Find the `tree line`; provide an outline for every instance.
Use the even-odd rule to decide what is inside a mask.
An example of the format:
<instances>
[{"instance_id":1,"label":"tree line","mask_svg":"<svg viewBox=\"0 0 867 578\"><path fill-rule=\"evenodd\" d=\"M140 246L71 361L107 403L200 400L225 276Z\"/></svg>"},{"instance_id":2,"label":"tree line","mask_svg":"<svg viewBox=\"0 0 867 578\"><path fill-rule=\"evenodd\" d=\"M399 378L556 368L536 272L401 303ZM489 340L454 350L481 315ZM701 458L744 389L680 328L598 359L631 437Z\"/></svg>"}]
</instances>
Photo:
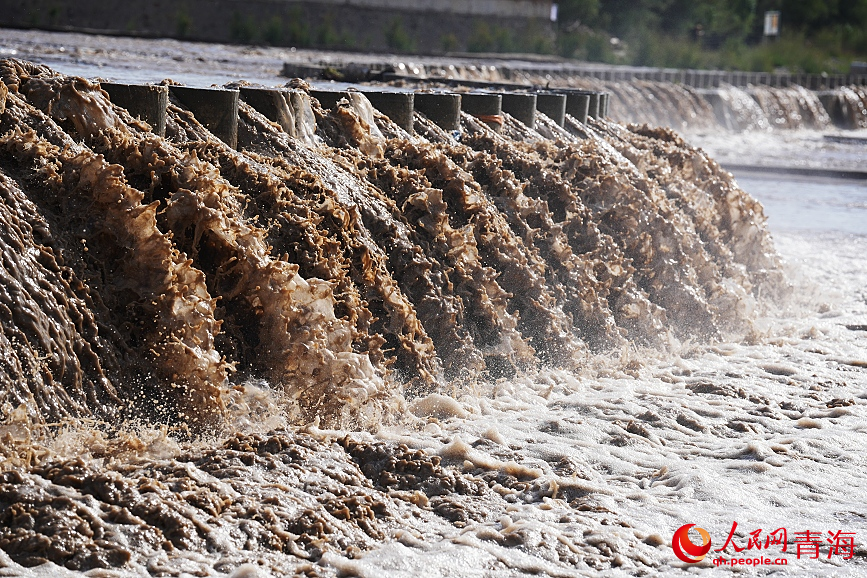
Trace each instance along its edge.
<instances>
[{"instance_id":1,"label":"tree line","mask_svg":"<svg viewBox=\"0 0 867 578\"><path fill-rule=\"evenodd\" d=\"M811 72L842 71L850 62L867 56L867 0L559 0L557 48L562 55L593 60L664 66L717 66L725 68L773 69L783 67ZM772 9L780 12L780 36L771 43L763 37L764 14Z\"/></svg>"}]
</instances>

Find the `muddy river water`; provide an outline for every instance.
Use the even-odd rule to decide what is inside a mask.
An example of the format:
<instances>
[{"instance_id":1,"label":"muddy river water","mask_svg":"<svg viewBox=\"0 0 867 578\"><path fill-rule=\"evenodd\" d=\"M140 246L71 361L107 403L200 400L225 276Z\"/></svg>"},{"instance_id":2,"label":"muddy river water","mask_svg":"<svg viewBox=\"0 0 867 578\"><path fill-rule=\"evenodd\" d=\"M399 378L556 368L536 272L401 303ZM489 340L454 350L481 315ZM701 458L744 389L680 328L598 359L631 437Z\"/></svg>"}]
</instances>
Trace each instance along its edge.
<instances>
[{"instance_id":1,"label":"muddy river water","mask_svg":"<svg viewBox=\"0 0 867 578\"><path fill-rule=\"evenodd\" d=\"M611 85L613 119L557 126L542 117L536 132L507 117L502 135L464 114L458 139L417 113L412 136L358 99L325 110L294 81L299 128L294 138L242 102L237 151L216 140L179 102L170 103L165 139L110 102L95 80L174 81L197 85L245 80L278 86L279 64L301 52L2 30L0 37L0 249L0 576L643 576L717 573L859 576L867 572L867 266L867 188L862 180L768 174L760 166L861 170L865 152L856 132L835 129L810 95L788 89L751 96L756 107L730 92L728 108L716 109L686 92ZM679 559L672 546L674 533L688 523L702 528L710 539L707 556L696 563ZM677 117L676 130L625 124L642 110L651 124ZM713 159L754 170L731 174Z\"/></svg>"}]
</instances>

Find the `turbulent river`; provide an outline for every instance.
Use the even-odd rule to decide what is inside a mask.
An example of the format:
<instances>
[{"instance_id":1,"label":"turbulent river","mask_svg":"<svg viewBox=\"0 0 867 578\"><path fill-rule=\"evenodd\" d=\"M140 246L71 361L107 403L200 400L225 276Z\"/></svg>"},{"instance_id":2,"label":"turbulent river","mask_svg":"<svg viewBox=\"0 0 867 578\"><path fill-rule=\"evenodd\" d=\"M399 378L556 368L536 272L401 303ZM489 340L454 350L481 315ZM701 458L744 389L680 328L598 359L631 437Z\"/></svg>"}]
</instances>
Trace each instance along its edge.
<instances>
[{"instance_id":1,"label":"turbulent river","mask_svg":"<svg viewBox=\"0 0 867 578\"><path fill-rule=\"evenodd\" d=\"M464 113L457 138L416 113L412 136L357 97L323 110L302 81L292 81L293 135L241 102L237 151L214 137L177 101L170 102L165 139L112 103L96 83L22 60L0 60L0 460L0 576L626 576L731 571L714 565L750 558L737 570L752 574L857 576L867 572L867 424L867 268L867 195L862 184L734 176L669 129L595 119L558 126L543 116L534 131L506 116L502 135ZM831 122L805 91L766 89L782 108L799 111L805 127L822 130ZM705 529L712 551L697 564L676 558L672 535L687 523ZM691 126L696 140L719 146L726 107L703 100ZM761 133L782 128L764 107L741 118L731 127ZM620 110L640 106L630 89L609 87Z\"/></svg>"}]
</instances>

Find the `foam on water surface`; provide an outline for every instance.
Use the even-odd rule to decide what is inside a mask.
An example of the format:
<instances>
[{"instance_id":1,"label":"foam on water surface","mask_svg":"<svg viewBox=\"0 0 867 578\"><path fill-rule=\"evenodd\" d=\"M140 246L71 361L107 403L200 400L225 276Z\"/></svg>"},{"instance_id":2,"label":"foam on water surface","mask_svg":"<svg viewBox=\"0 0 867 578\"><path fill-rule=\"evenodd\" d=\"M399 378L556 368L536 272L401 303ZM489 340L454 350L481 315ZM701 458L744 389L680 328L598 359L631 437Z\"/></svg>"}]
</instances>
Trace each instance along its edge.
<instances>
[{"instance_id":1,"label":"foam on water surface","mask_svg":"<svg viewBox=\"0 0 867 578\"><path fill-rule=\"evenodd\" d=\"M648 571L672 574L681 567L670 554L670 534L686 522L706 528L717 542L725 539L734 520L738 522L737 544L745 546L748 532L786 527L790 533L807 530L862 533L867 529L861 505L865 485L865 355L864 334L847 328L863 321L867 312L862 255L867 246L865 237L827 231L822 235L777 234L778 245L789 262L789 276L797 281L800 304L765 319L763 335L751 344L686 345L678 357L659 356L647 351L632 354L641 361L634 377L613 366L610 377L585 381L557 371L503 384L488 397L465 396L462 400L472 417L437 423L437 438L418 444L435 450L436 442L460 439L463 446L539 468L558 489L537 505L514 500L505 517L476 525L470 537L451 541L489 552L509 543L505 537L521 529L524 548L545 560L544 549L555 542L572 544L580 554L569 575L597 575L593 559L601 553L625 566L614 575L635 575ZM790 544L789 565L739 571L759 575L776 571L797 577L827 573L852 577L864 573L863 544L854 560L796 560ZM395 554L391 547L366 555L358 568L388 568ZM422 547L415 553L400 552L421 566L431 554ZM476 472L481 460L466 450L464 469ZM569 571L539 568L543 575ZM483 557L473 569L484 569Z\"/></svg>"}]
</instances>

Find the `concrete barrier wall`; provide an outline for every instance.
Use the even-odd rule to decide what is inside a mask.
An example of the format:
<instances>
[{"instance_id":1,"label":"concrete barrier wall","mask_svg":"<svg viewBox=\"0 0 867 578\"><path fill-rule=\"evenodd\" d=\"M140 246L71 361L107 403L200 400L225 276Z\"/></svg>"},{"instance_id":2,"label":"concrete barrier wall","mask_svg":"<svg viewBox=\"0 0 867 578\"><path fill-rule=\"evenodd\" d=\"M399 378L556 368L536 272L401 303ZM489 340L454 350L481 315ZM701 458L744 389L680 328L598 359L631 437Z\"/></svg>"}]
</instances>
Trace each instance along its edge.
<instances>
[{"instance_id":1,"label":"concrete barrier wall","mask_svg":"<svg viewBox=\"0 0 867 578\"><path fill-rule=\"evenodd\" d=\"M516 18L549 18L552 2L548 0L427 0L423 2L408 2L404 0L318 0L314 3L393 10L423 12L432 12Z\"/></svg>"},{"instance_id":2,"label":"concrete barrier wall","mask_svg":"<svg viewBox=\"0 0 867 578\"><path fill-rule=\"evenodd\" d=\"M203 41L284 46L345 48L364 51L439 52L468 50L470 42L478 42L479 30L485 29L493 39L493 31L507 32L517 48L535 38L550 38L554 34L547 12L540 8L551 3L528 0L475 0L468 2L441 0L437 2L399 2L395 0L136 0L3 0L0 4L0 26L22 28L93 32L124 36L165 37Z\"/></svg>"}]
</instances>

